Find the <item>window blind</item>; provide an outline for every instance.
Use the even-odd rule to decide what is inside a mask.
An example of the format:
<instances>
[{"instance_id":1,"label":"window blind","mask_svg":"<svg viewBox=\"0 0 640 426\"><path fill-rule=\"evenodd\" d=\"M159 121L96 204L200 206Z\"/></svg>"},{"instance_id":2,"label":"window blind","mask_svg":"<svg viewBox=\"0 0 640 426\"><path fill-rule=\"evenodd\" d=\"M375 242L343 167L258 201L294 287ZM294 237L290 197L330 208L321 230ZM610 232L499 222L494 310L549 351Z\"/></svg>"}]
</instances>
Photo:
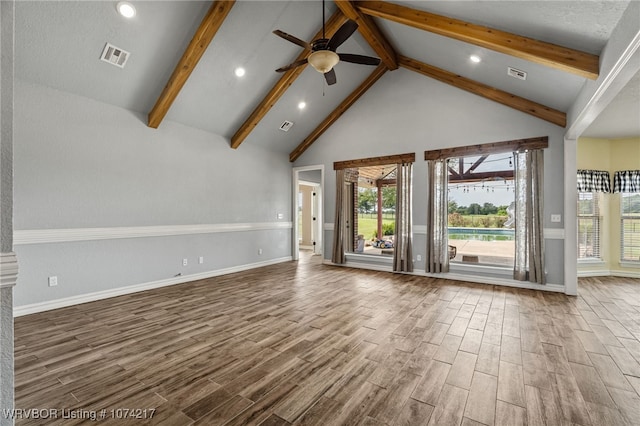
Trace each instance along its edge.
<instances>
[{"instance_id":1,"label":"window blind","mask_svg":"<svg viewBox=\"0 0 640 426\"><path fill-rule=\"evenodd\" d=\"M602 259L600 242L601 238L601 222L599 202L599 196L597 192L579 192L578 197L578 259Z\"/></svg>"}]
</instances>

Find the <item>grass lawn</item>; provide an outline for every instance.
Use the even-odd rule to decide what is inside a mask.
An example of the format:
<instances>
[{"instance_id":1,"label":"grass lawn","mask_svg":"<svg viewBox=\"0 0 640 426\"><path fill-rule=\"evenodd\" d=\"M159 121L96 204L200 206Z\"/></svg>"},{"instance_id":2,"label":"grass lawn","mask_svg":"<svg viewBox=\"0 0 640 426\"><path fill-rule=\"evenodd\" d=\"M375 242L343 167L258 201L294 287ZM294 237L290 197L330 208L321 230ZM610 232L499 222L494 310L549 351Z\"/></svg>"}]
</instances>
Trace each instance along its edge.
<instances>
[{"instance_id":1,"label":"grass lawn","mask_svg":"<svg viewBox=\"0 0 640 426\"><path fill-rule=\"evenodd\" d=\"M358 214L358 234L364 235L365 240L371 240L374 236L377 230L377 220L376 215L364 214ZM392 224L395 222L395 218L393 216L385 214L383 217L383 224Z\"/></svg>"}]
</instances>

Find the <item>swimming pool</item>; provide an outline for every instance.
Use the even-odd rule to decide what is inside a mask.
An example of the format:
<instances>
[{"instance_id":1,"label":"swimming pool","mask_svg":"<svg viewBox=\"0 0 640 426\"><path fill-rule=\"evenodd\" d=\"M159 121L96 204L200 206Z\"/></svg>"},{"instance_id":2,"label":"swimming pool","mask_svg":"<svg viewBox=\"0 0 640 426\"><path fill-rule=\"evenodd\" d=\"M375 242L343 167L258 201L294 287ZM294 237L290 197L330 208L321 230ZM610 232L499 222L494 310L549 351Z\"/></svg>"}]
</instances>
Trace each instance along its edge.
<instances>
[{"instance_id":1,"label":"swimming pool","mask_svg":"<svg viewBox=\"0 0 640 426\"><path fill-rule=\"evenodd\" d=\"M478 228L456 227L449 227L448 230L449 240L468 240L491 241L513 241L515 230L513 229L497 228Z\"/></svg>"}]
</instances>

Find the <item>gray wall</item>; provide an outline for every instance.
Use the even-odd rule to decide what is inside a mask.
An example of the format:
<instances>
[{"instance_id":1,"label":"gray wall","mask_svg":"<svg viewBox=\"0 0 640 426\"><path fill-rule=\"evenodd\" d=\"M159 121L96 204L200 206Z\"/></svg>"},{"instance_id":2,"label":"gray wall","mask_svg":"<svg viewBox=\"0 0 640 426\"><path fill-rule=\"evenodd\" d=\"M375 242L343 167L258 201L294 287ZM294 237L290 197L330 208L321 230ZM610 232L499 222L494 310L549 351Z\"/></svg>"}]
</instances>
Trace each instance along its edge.
<instances>
[{"instance_id":1,"label":"gray wall","mask_svg":"<svg viewBox=\"0 0 640 426\"><path fill-rule=\"evenodd\" d=\"M13 47L14 1L8 1L2 0L0 4L0 139L0 253L8 253L12 251L12 170L13 120ZM10 409L14 407L14 377L13 314L13 287L0 288L0 409ZM12 420L0 415L0 425L7 425L14 424Z\"/></svg>"},{"instance_id":2,"label":"gray wall","mask_svg":"<svg viewBox=\"0 0 640 426\"><path fill-rule=\"evenodd\" d=\"M300 171L298 174L299 180L302 180L308 182L317 183L321 183L322 175L321 170L319 169L317 170L310 170Z\"/></svg>"},{"instance_id":3,"label":"gray wall","mask_svg":"<svg viewBox=\"0 0 640 426\"><path fill-rule=\"evenodd\" d=\"M326 170L333 171L333 162L354 159L412 152L417 153L414 168L414 225L426 225L426 166L423 153L426 150L544 136L549 136L549 147L545 152L545 183L544 188L545 228L563 228L563 223L550 223L550 213L563 213L563 129L547 122L404 69L400 69L386 74L297 160L295 166L324 164ZM555 284L563 283L563 240L559 239L546 240L548 281ZM327 172L325 179L325 222L333 223L335 200L335 173ZM414 253L424 256L426 243L424 237L416 235ZM331 247L327 243L324 257L330 259ZM332 231L326 231L324 241L332 241ZM423 261L416 263L416 269L425 270Z\"/></svg>"},{"instance_id":4,"label":"gray wall","mask_svg":"<svg viewBox=\"0 0 640 426\"><path fill-rule=\"evenodd\" d=\"M273 153L247 145L233 151L225 138L165 120L156 131L145 126L145 117L123 109L71 94L17 80L15 114L15 235L24 230L37 230L215 224L264 223L280 224L290 222L291 167L285 155ZM20 306L171 278L177 274L188 275L270 261L291 255L291 229L273 229L161 237L112 239L93 241L16 245L22 268L15 294L15 305ZM58 276L58 287L48 287L47 276ZM182 267L182 258L188 258L189 266ZM204 257L204 264L197 263L199 255Z\"/></svg>"}]
</instances>

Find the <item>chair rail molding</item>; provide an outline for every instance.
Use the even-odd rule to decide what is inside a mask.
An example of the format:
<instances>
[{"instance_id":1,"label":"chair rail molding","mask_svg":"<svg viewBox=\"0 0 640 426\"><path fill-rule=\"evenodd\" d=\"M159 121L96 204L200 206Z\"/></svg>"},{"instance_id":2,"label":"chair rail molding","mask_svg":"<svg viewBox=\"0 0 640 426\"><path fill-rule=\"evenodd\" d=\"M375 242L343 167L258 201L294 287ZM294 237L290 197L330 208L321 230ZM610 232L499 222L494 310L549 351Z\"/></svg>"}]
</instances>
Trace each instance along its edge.
<instances>
[{"instance_id":1,"label":"chair rail molding","mask_svg":"<svg viewBox=\"0 0 640 426\"><path fill-rule=\"evenodd\" d=\"M85 228L65 229L50 229L14 230L14 245L38 244L83 241L131 238L155 237L185 235L234 232L241 232L265 230L292 229L292 222L262 222L258 223L232 223L210 224L182 225L154 226L126 227Z\"/></svg>"},{"instance_id":2,"label":"chair rail molding","mask_svg":"<svg viewBox=\"0 0 640 426\"><path fill-rule=\"evenodd\" d=\"M18 268L17 256L13 251L8 253L0 253L0 288L11 287L15 286L17 279L19 267Z\"/></svg>"}]
</instances>

